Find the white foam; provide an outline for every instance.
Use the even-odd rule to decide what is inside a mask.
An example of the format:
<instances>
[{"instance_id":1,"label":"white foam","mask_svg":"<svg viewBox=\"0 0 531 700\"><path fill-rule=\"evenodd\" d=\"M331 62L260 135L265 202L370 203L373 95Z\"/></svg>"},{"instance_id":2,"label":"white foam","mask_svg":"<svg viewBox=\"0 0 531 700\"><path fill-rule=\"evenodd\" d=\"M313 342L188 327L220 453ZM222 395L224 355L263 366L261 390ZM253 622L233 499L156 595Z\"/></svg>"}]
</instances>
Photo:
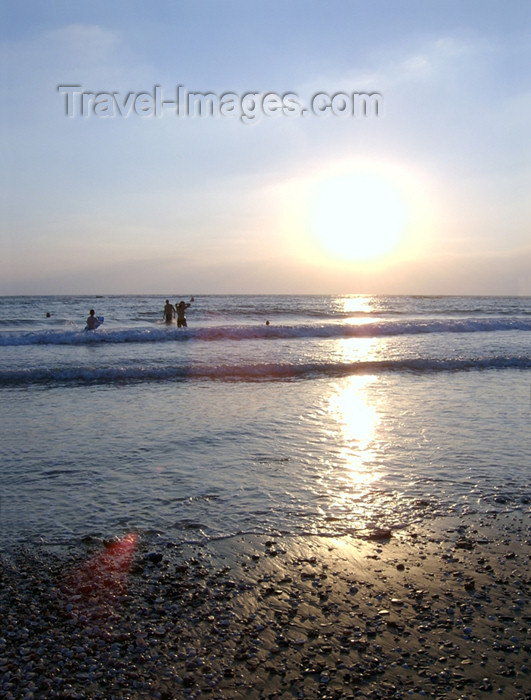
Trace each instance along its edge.
<instances>
[{"instance_id":1,"label":"white foam","mask_svg":"<svg viewBox=\"0 0 531 700\"><path fill-rule=\"evenodd\" d=\"M518 331L531 332L531 320L516 318L485 318L481 319L441 319L382 321L358 324L321 324L264 326L266 325L218 326L182 329L153 327L121 329L99 329L94 332L44 330L21 332L7 332L0 335L0 345L5 346L30 345L77 345L107 343L138 343L228 340L322 338L376 337L441 333L465 333Z\"/></svg>"}]
</instances>

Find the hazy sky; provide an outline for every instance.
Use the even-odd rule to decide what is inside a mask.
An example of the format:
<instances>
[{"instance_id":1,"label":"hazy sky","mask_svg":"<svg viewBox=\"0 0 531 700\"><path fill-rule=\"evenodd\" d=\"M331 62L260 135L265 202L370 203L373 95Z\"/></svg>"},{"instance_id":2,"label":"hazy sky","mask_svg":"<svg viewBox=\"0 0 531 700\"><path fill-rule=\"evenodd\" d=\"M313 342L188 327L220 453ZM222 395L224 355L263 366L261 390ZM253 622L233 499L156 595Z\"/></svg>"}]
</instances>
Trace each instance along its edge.
<instances>
[{"instance_id":1,"label":"hazy sky","mask_svg":"<svg viewBox=\"0 0 531 700\"><path fill-rule=\"evenodd\" d=\"M120 1L21 0L1 3L0 28L1 147L0 188L0 294L99 293L306 293L531 294L531 3L527 0L357 0ZM175 115L176 87L189 93L213 93L217 107L223 94L234 109L215 116ZM377 93L379 112L339 114L355 93ZM86 96L85 117L81 112L81 96L76 94L72 116L67 116L67 84L100 97ZM323 92L316 103L325 113L312 114L312 97Z\"/></svg>"}]
</instances>

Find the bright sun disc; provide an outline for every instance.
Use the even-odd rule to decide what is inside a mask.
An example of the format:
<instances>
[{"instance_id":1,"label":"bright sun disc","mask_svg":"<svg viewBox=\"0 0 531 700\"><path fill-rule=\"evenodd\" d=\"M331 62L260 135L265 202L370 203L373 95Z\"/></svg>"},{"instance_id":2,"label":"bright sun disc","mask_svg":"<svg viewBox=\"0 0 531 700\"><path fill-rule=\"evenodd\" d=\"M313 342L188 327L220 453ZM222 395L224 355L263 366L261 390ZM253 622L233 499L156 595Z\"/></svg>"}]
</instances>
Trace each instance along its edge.
<instances>
[{"instance_id":1,"label":"bright sun disc","mask_svg":"<svg viewBox=\"0 0 531 700\"><path fill-rule=\"evenodd\" d=\"M316 184L313 194L309 215L310 230L323 250L341 259L370 260L383 256L392 251L400 241L405 226L406 214L406 204L400 192L384 178L376 174L359 174L335 177Z\"/></svg>"}]
</instances>

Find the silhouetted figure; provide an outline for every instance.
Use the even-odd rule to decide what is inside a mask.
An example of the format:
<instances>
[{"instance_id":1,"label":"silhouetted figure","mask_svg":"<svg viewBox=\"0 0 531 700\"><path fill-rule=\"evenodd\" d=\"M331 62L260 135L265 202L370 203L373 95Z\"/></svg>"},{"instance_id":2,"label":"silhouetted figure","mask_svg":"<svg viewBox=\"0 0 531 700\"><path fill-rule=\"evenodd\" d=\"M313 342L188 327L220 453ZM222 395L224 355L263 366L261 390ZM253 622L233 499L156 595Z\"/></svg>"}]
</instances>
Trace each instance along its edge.
<instances>
[{"instance_id":1,"label":"silhouetted figure","mask_svg":"<svg viewBox=\"0 0 531 700\"><path fill-rule=\"evenodd\" d=\"M94 330L100 325L95 313L94 309L91 309L89 313L89 317L87 318L86 325L86 330L90 331Z\"/></svg>"},{"instance_id":2,"label":"silhouetted figure","mask_svg":"<svg viewBox=\"0 0 531 700\"><path fill-rule=\"evenodd\" d=\"M175 315L175 310L174 306L170 303L168 299L166 299L163 314L166 324L171 324Z\"/></svg>"},{"instance_id":3,"label":"silhouetted figure","mask_svg":"<svg viewBox=\"0 0 531 700\"><path fill-rule=\"evenodd\" d=\"M177 319L177 325L180 329L180 327L187 327L187 322L185 316L186 307L187 309L190 305L190 303L185 303L184 301L180 301L176 307Z\"/></svg>"}]
</instances>

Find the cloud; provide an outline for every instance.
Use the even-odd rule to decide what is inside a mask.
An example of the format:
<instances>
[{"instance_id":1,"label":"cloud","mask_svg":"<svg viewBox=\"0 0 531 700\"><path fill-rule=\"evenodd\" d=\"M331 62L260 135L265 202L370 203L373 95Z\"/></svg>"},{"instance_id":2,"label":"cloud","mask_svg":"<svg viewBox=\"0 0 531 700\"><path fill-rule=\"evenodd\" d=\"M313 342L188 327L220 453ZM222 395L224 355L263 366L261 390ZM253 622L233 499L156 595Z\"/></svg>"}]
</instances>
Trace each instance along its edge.
<instances>
[{"instance_id":1,"label":"cloud","mask_svg":"<svg viewBox=\"0 0 531 700\"><path fill-rule=\"evenodd\" d=\"M68 73L71 79L75 72L77 80L82 75L111 75L118 66L122 71L132 56L128 50L120 33L94 25L73 24L52 30L45 31L20 39L3 42L0 46L0 55L7 68L5 77L13 83L23 80L36 85L44 77L54 76L55 80L61 80L60 74Z\"/></svg>"},{"instance_id":2,"label":"cloud","mask_svg":"<svg viewBox=\"0 0 531 700\"><path fill-rule=\"evenodd\" d=\"M65 56L72 61L71 67L75 69L88 64L94 66L108 65L109 61L114 62L124 47L123 39L121 33L94 25L73 24L43 33L41 42L51 48L51 52L62 62L63 68Z\"/></svg>"}]
</instances>

